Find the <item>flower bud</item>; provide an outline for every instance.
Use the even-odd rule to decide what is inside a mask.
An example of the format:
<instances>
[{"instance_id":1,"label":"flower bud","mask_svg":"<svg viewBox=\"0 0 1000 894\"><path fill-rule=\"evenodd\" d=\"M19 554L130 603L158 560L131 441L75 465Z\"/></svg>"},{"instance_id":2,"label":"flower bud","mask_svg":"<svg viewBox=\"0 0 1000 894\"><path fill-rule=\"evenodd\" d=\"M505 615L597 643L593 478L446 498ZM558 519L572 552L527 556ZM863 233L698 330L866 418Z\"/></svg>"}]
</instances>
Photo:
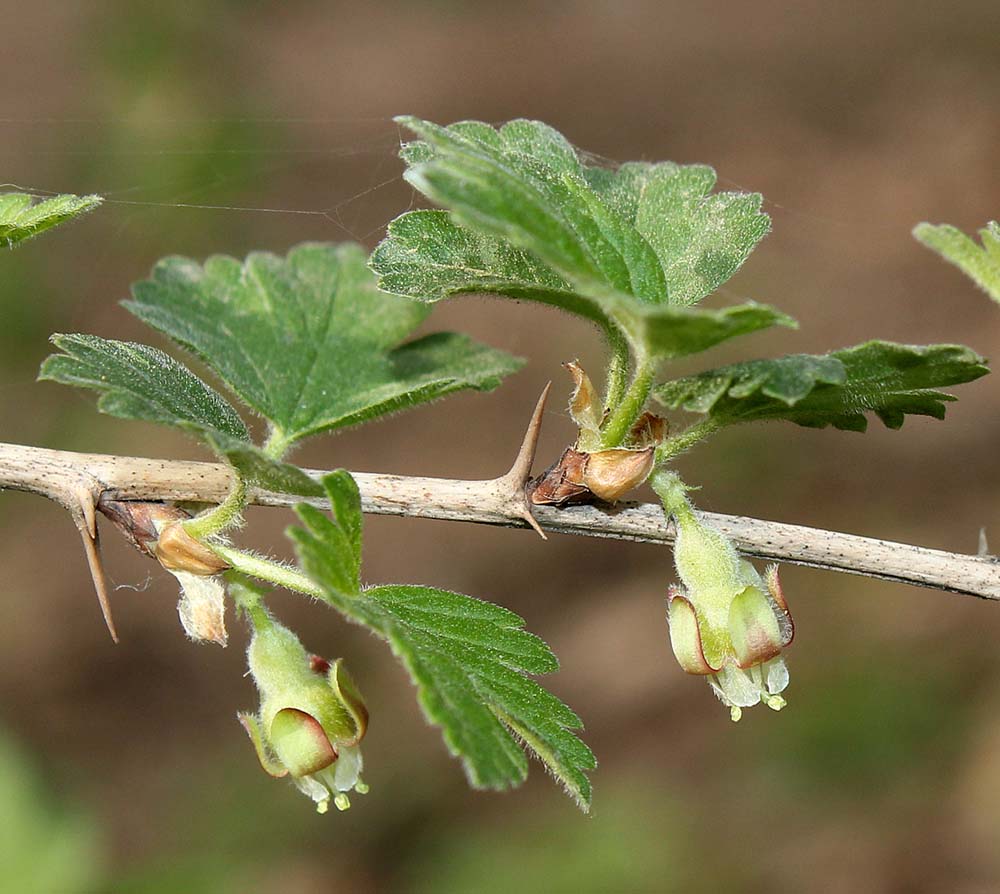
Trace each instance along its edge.
<instances>
[{"instance_id":1,"label":"flower bud","mask_svg":"<svg viewBox=\"0 0 1000 894\"><path fill-rule=\"evenodd\" d=\"M367 788L360 778L362 763L360 743L367 729L368 713L361 695L340 660L333 662L308 654L292 631L275 622L258 610L254 620L255 630L248 651L249 669L260 693L261 703L257 715L241 713L238 717L254 745L263 769L274 777L290 776L296 787L315 802L318 812L325 813L331 800L341 811L351 806L346 792L365 793Z\"/></svg>"}]
</instances>

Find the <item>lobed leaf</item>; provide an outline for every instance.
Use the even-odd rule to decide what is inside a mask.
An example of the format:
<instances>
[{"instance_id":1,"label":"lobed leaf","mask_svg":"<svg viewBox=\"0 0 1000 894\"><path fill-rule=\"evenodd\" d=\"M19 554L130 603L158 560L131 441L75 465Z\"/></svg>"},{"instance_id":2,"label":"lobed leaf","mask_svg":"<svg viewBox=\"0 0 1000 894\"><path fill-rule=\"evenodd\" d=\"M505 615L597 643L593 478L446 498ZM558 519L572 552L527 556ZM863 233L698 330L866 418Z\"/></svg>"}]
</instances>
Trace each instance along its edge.
<instances>
[{"instance_id":1,"label":"lobed leaf","mask_svg":"<svg viewBox=\"0 0 1000 894\"><path fill-rule=\"evenodd\" d=\"M207 363L236 395L270 422L273 443L285 447L306 436L355 424L432 400L460 389L490 390L522 365L520 360L455 333L437 333L399 344L427 315L428 309L415 302L377 291L360 246L307 244L293 249L285 259L266 253L251 254L244 263L228 257L212 257L203 266L184 258L167 258L155 267L151 279L137 284L125 306L140 319L164 333Z\"/></svg>"},{"instance_id":2,"label":"lobed leaf","mask_svg":"<svg viewBox=\"0 0 1000 894\"><path fill-rule=\"evenodd\" d=\"M517 299L532 300L562 308L606 326L611 325L599 301L575 292L572 285L531 254L491 234L458 226L447 211L420 210L403 214L388 225L386 238L376 247L370 262L378 277L378 287L388 292L431 303L461 293L500 293Z\"/></svg>"},{"instance_id":3,"label":"lobed leaf","mask_svg":"<svg viewBox=\"0 0 1000 894\"><path fill-rule=\"evenodd\" d=\"M482 788L507 789L524 781L529 769L521 742L537 755L586 811L592 793L586 772L597 765L591 750L570 731L582 727L576 714L527 675L556 671L558 662L546 643L523 629L524 620L505 608L454 592L413 585L391 585L359 590L353 577L360 559L360 501L352 478L342 470L323 479L334 510L333 518L305 504L296 508L304 527L289 529L303 570L324 590L326 600L352 620L366 626L385 639L407 669L418 689L418 697L428 721L441 727L448 749L462 760L471 785Z\"/></svg>"},{"instance_id":4,"label":"lobed leaf","mask_svg":"<svg viewBox=\"0 0 1000 894\"><path fill-rule=\"evenodd\" d=\"M979 233L982 245L977 245L975 241L957 228L946 224L936 225L921 223L913 231L914 237L963 271L968 276L994 300L1000 303L1000 224L992 220Z\"/></svg>"},{"instance_id":5,"label":"lobed leaf","mask_svg":"<svg viewBox=\"0 0 1000 894\"><path fill-rule=\"evenodd\" d=\"M389 225L387 238L377 247L371 261L384 290L425 301L434 301L461 293L499 293L516 299L529 300L555 306L591 320L606 330L621 330L648 355L660 359L670 359L705 350L727 339L774 325L794 327L796 321L774 308L752 302L718 310L639 302L630 296L604 291L597 297L574 291L574 287L529 254L495 237L457 226L445 211L415 211L399 217Z\"/></svg>"},{"instance_id":6,"label":"lobed leaf","mask_svg":"<svg viewBox=\"0 0 1000 894\"><path fill-rule=\"evenodd\" d=\"M667 306L650 307L638 306L612 298L608 304L616 318L630 337L644 345L649 355L661 359L672 359L704 351L726 340L776 325L797 329L796 320L772 307L754 302L717 309Z\"/></svg>"},{"instance_id":7,"label":"lobed leaf","mask_svg":"<svg viewBox=\"0 0 1000 894\"><path fill-rule=\"evenodd\" d=\"M5 245L9 248L36 235L95 208L104 200L98 195L79 196L63 194L36 203L33 196L25 193L0 193L0 245Z\"/></svg>"},{"instance_id":8,"label":"lobed leaf","mask_svg":"<svg viewBox=\"0 0 1000 894\"><path fill-rule=\"evenodd\" d=\"M268 490L307 496L323 495L322 486L295 466L273 459L251 443L249 434L237 411L219 394L186 367L160 350L143 344L108 340L96 336L55 334L50 339L63 353L52 355L43 362L38 378L100 391L98 409L113 416L169 425L196 436L239 471L248 482Z\"/></svg>"},{"instance_id":9,"label":"lobed leaf","mask_svg":"<svg viewBox=\"0 0 1000 894\"><path fill-rule=\"evenodd\" d=\"M653 247L663 265L670 303L689 305L699 301L730 279L771 227L769 217L761 211L761 194L727 193L710 194L716 182L715 170L705 165L678 166L662 165L644 166L636 179L631 191L638 197L634 226Z\"/></svg>"},{"instance_id":10,"label":"lobed leaf","mask_svg":"<svg viewBox=\"0 0 1000 894\"><path fill-rule=\"evenodd\" d=\"M97 405L101 411L122 418L145 420L178 427L202 438L215 434L228 440L247 441L249 437L246 427L236 411L223 397L183 365L158 349L142 344L110 340L83 334L54 334L50 341L64 353L51 355L42 364L39 379L93 389L102 393Z\"/></svg>"},{"instance_id":11,"label":"lobed leaf","mask_svg":"<svg viewBox=\"0 0 1000 894\"><path fill-rule=\"evenodd\" d=\"M732 193L710 194L716 179L711 167L629 163L612 170L586 165L561 134L540 122L516 120L496 129L478 122L461 122L446 128L409 117L400 120L423 139L403 146L402 156L409 166L404 176L420 192L447 208L447 212L410 211L395 220L370 260L382 289L431 302L460 292L486 291L554 305L625 333L636 350L658 357L678 356L704 348L677 346L684 336L654 338L678 324L674 311L695 303L729 279L769 228L769 218L760 212L761 196ZM759 314L757 326L789 322L787 317L768 308L769 323ZM750 330L733 328L726 338Z\"/></svg>"},{"instance_id":12,"label":"lobed leaf","mask_svg":"<svg viewBox=\"0 0 1000 894\"><path fill-rule=\"evenodd\" d=\"M874 412L888 428L899 429L907 413L944 418L946 402L956 398L934 389L973 380L989 372L984 359L966 347L954 345L912 346L873 341L825 355L793 355L776 359L739 363L666 383L653 390L657 399L666 406L705 414L723 425L761 420L784 419L806 427L823 427L829 424L841 430L864 431L867 426L866 412Z\"/></svg>"}]
</instances>

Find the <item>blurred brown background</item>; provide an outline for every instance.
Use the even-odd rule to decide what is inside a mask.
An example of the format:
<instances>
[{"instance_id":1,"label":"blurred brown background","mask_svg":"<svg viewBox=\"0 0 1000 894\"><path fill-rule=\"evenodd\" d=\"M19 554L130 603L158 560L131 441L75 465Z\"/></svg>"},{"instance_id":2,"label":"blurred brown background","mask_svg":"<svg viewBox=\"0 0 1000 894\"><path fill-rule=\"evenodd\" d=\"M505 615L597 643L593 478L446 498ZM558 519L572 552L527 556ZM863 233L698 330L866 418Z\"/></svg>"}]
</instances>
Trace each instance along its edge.
<instances>
[{"instance_id":1,"label":"blurred brown background","mask_svg":"<svg viewBox=\"0 0 1000 894\"><path fill-rule=\"evenodd\" d=\"M0 824L8 841L0 882L3 892L651 891L998 892L1000 884L1000 607L966 598L788 567L784 578L797 622L788 708L778 716L759 708L734 727L702 681L681 674L668 649L663 596L673 573L668 550L432 522L373 518L367 521L364 576L372 582L412 580L461 590L511 606L557 649L564 667L548 684L580 712L600 761L592 818L580 816L537 766L524 789L505 796L473 792L417 709L406 677L381 644L320 608L280 594L272 606L317 651L347 657L374 715L365 750L372 793L345 815L315 817L307 800L262 773L233 715L254 703L239 624L227 651L186 643L176 622L174 582L109 536L104 539L122 645L107 640L70 519L43 500L9 492L0 498L4 620L0 630ZM967 343L989 357L1000 347L1000 310L908 235L918 220L949 221L969 230L1000 214L1000 6L993 0L949 4L757 3L234 3L4 3L0 85L0 180L35 191L103 192L110 201L96 214L0 257L0 438L52 447L198 459L204 455L179 435L96 415L91 396L33 380L52 330L154 340L116 303L161 255L283 251L300 240L378 239L385 222L415 201L395 155L401 135L390 117L409 112L438 121L539 117L601 157L712 163L723 187L762 191L775 228L720 298L773 302L802 321L800 331L759 334L726 346L696 365L789 351L822 351L870 338ZM761 426L723 434L680 464L703 507L973 552L980 525L1000 535L1000 385L988 378L963 387L947 421L909 420L901 432L844 433ZM507 466L539 388L554 377L558 397L547 419L541 460L548 463L571 437L561 360L600 364L599 340L582 324L536 307L469 299L438 308L432 328L456 327L530 359L528 367L493 395L465 395L303 448L302 464L461 477L492 476ZM284 553L287 513L253 511L252 542Z\"/></svg>"}]
</instances>

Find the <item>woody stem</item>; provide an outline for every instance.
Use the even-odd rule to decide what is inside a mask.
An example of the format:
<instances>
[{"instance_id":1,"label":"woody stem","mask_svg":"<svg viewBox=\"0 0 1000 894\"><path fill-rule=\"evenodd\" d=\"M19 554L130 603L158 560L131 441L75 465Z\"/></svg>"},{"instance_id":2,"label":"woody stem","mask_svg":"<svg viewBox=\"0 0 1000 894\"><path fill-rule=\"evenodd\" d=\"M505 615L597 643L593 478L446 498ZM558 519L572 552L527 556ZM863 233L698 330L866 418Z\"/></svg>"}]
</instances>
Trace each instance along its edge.
<instances>
[{"instance_id":1,"label":"woody stem","mask_svg":"<svg viewBox=\"0 0 1000 894\"><path fill-rule=\"evenodd\" d=\"M733 541L741 554L855 574L1000 601L1000 561L986 554L964 554L772 521L698 511L697 517L710 523ZM70 509L80 504L81 493L96 502L101 493L113 500L162 500L212 502L223 500L230 489L233 469L221 464L78 453L12 444L0 444L0 486L44 495ZM520 511L515 511L508 496L498 493L494 484L374 473L355 473L365 513L440 519L486 524L528 527ZM533 512L543 530L565 534L603 537L653 543L672 543L675 532L660 504L620 503L613 512L587 505L564 507L533 506ZM328 508L328 501L253 489L247 501L256 505L289 507L304 502ZM271 573L258 575L248 567L248 574L274 581ZM318 481L327 472L305 470Z\"/></svg>"}]
</instances>

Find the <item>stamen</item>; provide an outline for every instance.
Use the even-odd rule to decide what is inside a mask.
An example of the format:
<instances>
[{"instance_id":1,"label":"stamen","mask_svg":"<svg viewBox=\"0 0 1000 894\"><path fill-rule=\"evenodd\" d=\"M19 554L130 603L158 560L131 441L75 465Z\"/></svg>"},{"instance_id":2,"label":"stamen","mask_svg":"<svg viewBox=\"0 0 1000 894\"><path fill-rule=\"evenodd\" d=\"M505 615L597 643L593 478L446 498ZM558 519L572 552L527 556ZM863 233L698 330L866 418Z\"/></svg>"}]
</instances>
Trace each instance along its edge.
<instances>
[{"instance_id":1,"label":"stamen","mask_svg":"<svg viewBox=\"0 0 1000 894\"><path fill-rule=\"evenodd\" d=\"M768 695L763 699L765 704L774 711L779 711L786 706L787 703L785 699L779 695Z\"/></svg>"}]
</instances>

